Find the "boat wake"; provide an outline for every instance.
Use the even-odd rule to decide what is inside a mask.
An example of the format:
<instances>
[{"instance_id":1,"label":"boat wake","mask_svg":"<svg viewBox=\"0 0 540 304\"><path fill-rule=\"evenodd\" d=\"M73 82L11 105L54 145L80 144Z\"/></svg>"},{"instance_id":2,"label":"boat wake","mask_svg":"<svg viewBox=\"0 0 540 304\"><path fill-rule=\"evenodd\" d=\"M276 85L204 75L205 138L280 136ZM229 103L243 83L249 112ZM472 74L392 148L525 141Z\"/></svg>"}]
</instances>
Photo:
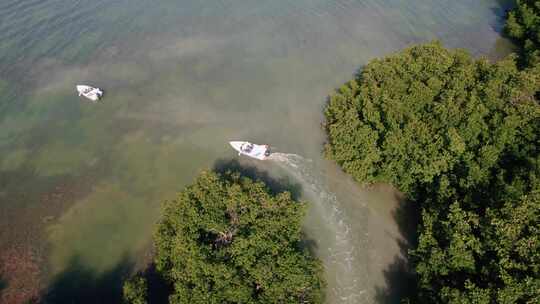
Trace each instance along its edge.
<instances>
[{"instance_id":1,"label":"boat wake","mask_svg":"<svg viewBox=\"0 0 540 304\"><path fill-rule=\"evenodd\" d=\"M269 155L266 159L268 160L272 160L274 161L283 163L288 165L294 168L298 168L298 164L302 162L313 162L309 159L305 159L301 156L296 154L291 154L274 152Z\"/></svg>"},{"instance_id":2,"label":"boat wake","mask_svg":"<svg viewBox=\"0 0 540 304\"><path fill-rule=\"evenodd\" d=\"M296 154L272 153L267 159L275 162L300 182L304 188L304 193L309 201L313 202L311 207L316 214L323 219L324 228L319 226L317 230L323 229L322 233L313 236L317 242L319 253L326 267L329 291L333 292L331 303L357 303L368 302L366 291L361 286L362 277L366 277L366 271L358 268L361 263L356 260L357 254L356 247L349 222L335 194L331 193L323 183L322 173L317 171L312 161Z\"/></svg>"}]
</instances>

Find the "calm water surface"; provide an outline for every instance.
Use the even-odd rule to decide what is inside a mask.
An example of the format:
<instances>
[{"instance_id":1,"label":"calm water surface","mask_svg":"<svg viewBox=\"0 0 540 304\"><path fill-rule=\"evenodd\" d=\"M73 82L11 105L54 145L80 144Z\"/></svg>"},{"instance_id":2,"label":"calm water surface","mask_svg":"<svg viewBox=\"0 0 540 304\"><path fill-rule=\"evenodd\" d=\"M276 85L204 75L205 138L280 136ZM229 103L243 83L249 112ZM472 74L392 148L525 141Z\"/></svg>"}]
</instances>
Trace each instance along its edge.
<instances>
[{"instance_id":1,"label":"calm water surface","mask_svg":"<svg viewBox=\"0 0 540 304\"><path fill-rule=\"evenodd\" d=\"M30 250L38 257L43 276L58 301L80 301L80 290L101 291L104 286L118 286L118 276L144 256L163 200L170 199L202 170L214 167L218 160L237 158L226 141L240 139L273 144L281 153L295 153L265 164L242 160L243 165L255 166L278 177L286 177L302 187L303 198L311 202L305 230L314 251L323 261L326 269L328 303L385 303L394 301L404 288L399 273L403 267L404 231L394 220L399 197L389 186L361 189L321 156L324 135L320 127L326 96L372 58L393 52L411 44L439 38L448 47L465 47L477 56L501 51L500 34L507 1L471 0L288 0L258 1L236 0L200 1L157 0L77 1L53 0L4 0L0 2L0 249ZM78 98L73 86L85 82L105 89L104 103L93 104Z\"/></svg>"}]
</instances>

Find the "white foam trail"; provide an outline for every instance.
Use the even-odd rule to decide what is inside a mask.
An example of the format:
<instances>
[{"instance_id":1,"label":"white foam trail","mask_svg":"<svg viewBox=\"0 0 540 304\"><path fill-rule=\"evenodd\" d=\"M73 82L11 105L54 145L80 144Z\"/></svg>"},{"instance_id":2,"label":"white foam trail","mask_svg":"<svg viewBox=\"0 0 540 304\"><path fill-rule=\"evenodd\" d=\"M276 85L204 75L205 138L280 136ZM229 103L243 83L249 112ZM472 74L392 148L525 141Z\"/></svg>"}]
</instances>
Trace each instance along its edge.
<instances>
[{"instance_id":1,"label":"white foam trail","mask_svg":"<svg viewBox=\"0 0 540 304\"><path fill-rule=\"evenodd\" d=\"M321 181L321 173L317 174L315 168L311 165L312 161L295 154L273 153L267 159L274 161L296 178L302 182L306 189L313 198L313 208L318 208L318 213L322 215L327 228L335 235L335 239L331 240L324 240L324 244L319 244L327 247L328 264L327 267L334 270L335 276L335 286L329 286L334 295L334 299L343 304L368 302L367 295L358 281L358 273L354 266L360 262L355 263L356 251L353 243L350 226L347 223L347 218L341 209L340 204L335 195L328 190Z\"/></svg>"},{"instance_id":2,"label":"white foam trail","mask_svg":"<svg viewBox=\"0 0 540 304\"><path fill-rule=\"evenodd\" d=\"M302 162L311 162L311 160L309 159L304 159L302 156L295 154L279 153L275 152L277 153L271 153L266 159L284 163L294 168L298 168L298 164Z\"/></svg>"}]
</instances>

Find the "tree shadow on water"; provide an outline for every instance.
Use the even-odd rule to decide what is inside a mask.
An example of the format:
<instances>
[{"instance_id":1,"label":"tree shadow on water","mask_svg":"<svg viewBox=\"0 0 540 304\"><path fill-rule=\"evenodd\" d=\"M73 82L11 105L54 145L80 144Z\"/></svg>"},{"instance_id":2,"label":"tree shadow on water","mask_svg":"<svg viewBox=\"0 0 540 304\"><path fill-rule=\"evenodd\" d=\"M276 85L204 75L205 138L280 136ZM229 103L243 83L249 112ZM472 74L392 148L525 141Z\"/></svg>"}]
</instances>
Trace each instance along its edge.
<instances>
[{"instance_id":1,"label":"tree shadow on water","mask_svg":"<svg viewBox=\"0 0 540 304\"><path fill-rule=\"evenodd\" d=\"M377 287L375 297L376 303L384 304L397 303L402 303L402 300L408 299L414 303L417 285L417 278L409 259L408 251L416 247L418 240L417 229L420 219L420 209L418 204L399 197L399 203L397 207L393 212L393 216L398 226L401 238L397 240L400 249L400 253L394 257L394 261L383 271L386 283L384 287Z\"/></svg>"},{"instance_id":2,"label":"tree shadow on water","mask_svg":"<svg viewBox=\"0 0 540 304\"><path fill-rule=\"evenodd\" d=\"M307 251L310 255L310 256L315 257L317 256L318 245L316 241L312 239L303 232L301 234L300 248Z\"/></svg>"},{"instance_id":3,"label":"tree shadow on water","mask_svg":"<svg viewBox=\"0 0 540 304\"><path fill-rule=\"evenodd\" d=\"M0 273L0 296L2 295L2 291L7 288L7 283L4 278L3 278Z\"/></svg>"},{"instance_id":4,"label":"tree shadow on water","mask_svg":"<svg viewBox=\"0 0 540 304\"><path fill-rule=\"evenodd\" d=\"M496 0L494 6L490 8L490 10L494 17L489 23L490 27L497 33L503 36L503 37L507 37L506 32L505 34L504 27L506 22L506 18L509 11L516 6L513 0Z\"/></svg>"},{"instance_id":5,"label":"tree shadow on water","mask_svg":"<svg viewBox=\"0 0 540 304\"><path fill-rule=\"evenodd\" d=\"M134 264L130 258L125 255L121 260L121 262L111 269L103 273L97 273L85 265L77 255L71 259L66 269L55 277L42 296L41 304L86 303L121 303L122 295L122 284L132 268Z\"/></svg>"},{"instance_id":6,"label":"tree shadow on water","mask_svg":"<svg viewBox=\"0 0 540 304\"><path fill-rule=\"evenodd\" d=\"M150 263L141 273L140 271L137 275L142 277L146 279L147 285L147 291L148 303L168 303L168 299L169 295L173 293L174 288L166 280L158 271L154 263Z\"/></svg>"},{"instance_id":7,"label":"tree shadow on water","mask_svg":"<svg viewBox=\"0 0 540 304\"><path fill-rule=\"evenodd\" d=\"M242 164L237 159L221 159L216 161L213 167L214 171L222 175L228 172L237 172L244 176L256 181L263 181L269 189L270 193L274 195L285 191L289 192L294 200L299 200L302 193L302 186L287 176L283 176L278 178L271 176L266 172L259 169L253 166Z\"/></svg>"}]
</instances>

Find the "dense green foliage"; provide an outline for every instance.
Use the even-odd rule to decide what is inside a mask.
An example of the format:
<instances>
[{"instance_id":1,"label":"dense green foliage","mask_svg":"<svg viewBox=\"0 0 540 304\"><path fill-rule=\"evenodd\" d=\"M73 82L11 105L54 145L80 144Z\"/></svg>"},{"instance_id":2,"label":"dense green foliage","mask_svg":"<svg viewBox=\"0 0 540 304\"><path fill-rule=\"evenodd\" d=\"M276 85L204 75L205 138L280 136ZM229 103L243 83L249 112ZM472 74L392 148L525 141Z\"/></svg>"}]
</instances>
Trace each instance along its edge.
<instances>
[{"instance_id":1,"label":"dense green foliage","mask_svg":"<svg viewBox=\"0 0 540 304\"><path fill-rule=\"evenodd\" d=\"M513 10L509 12L506 27L506 31L509 36L518 41L521 45L525 54L527 63L530 65L540 62L540 53L539 49L540 45L540 0L516 0L516 6Z\"/></svg>"},{"instance_id":2,"label":"dense green foliage","mask_svg":"<svg viewBox=\"0 0 540 304\"><path fill-rule=\"evenodd\" d=\"M538 81L533 75L518 71L511 58L493 65L484 60L475 61L464 51L448 51L436 43L411 48L398 55L370 62L356 80L351 81L332 96L325 112L329 143L326 148L327 155L338 162L346 171L362 182L390 182L406 192L414 191L418 185L438 181L441 187L451 184L458 184L466 189L487 181L490 169L495 168L502 155L513 146L521 135L525 136L534 131L534 120L537 116L537 108L532 102Z\"/></svg>"},{"instance_id":3,"label":"dense green foliage","mask_svg":"<svg viewBox=\"0 0 540 304\"><path fill-rule=\"evenodd\" d=\"M147 304L147 283L145 278L138 275L131 278L124 283L123 288L123 298L125 303L134 304Z\"/></svg>"},{"instance_id":4,"label":"dense green foliage","mask_svg":"<svg viewBox=\"0 0 540 304\"><path fill-rule=\"evenodd\" d=\"M539 88L539 80L535 74L517 69L513 58L492 64L484 60L474 60L464 51L449 51L435 43L412 47L399 54L370 62L359 76L332 95L325 113L328 137L327 156L337 161L344 169L362 183L389 182L408 194L410 200L420 204L422 212L418 247L411 253L419 279L419 300L429 303L535 303L540 297L540 239L539 158L540 110L534 97Z\"/></svg>"},{"instance_id":5,"label":"dense green foliage","mask_svg":"<svg viewBox=\"0 0 540 304\"><path fill-rule=\"evenodd\" d=\"M540 298L540 225L537 221L540 217L540 191L536 190L516 200L509 200L500 206L489 199L479 199L476 203L493 204L485 208L471 208L472 202L466 200L452 203L446 208L424 208L423 221L418 247L412 253L420 280L420 297L428 302L463 303L537 303Z\"/></svg>"},{"instance_id":6,"label":"dense green foliage","mask_svg":"<svg viewBox=\"0 0 540 304\"><path fill-rule=\"evenodd\" d=\"M216 303L321 303L323 299L321 272L322 266L301 247L301 223L305 210L305 203L295 202L287 191L275 195L271 194L264 184L236 174L219 175L214 173L202 173L193 185L188 187L178 195L177 199L166 203L163 216L155 236L156 256L155 261L157 269L174 288L169 298L169 303L209 304Z\"/></svg>"}]
</instances>

